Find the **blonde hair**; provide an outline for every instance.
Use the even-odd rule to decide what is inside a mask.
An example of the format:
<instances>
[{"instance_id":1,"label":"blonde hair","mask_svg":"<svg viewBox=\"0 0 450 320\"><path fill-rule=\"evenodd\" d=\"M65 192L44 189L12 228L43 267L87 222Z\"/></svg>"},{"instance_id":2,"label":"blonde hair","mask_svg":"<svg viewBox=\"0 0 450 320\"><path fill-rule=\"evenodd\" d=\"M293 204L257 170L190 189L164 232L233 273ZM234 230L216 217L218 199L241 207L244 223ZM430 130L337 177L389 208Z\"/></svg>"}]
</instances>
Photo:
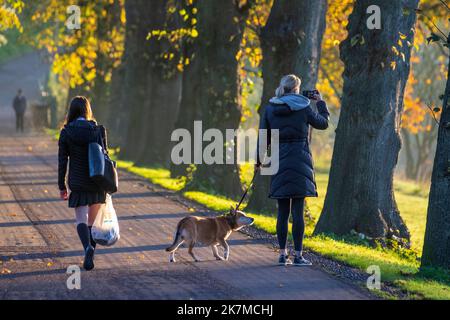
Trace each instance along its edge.
<instances>
[{"instance_id":1,"label":"blonde hair","mask_svg":"<svg viewBox=\"0 0 450 320\"><path fill-rule=\"evenodd\" d=\"M301 83L301 79L295 75L294 74L290 74L285 76L281 79L279 87L276 89L275 94L278 98L288 93L292 93L296 88L300 88Z\"/></svg>"}]
</instances>

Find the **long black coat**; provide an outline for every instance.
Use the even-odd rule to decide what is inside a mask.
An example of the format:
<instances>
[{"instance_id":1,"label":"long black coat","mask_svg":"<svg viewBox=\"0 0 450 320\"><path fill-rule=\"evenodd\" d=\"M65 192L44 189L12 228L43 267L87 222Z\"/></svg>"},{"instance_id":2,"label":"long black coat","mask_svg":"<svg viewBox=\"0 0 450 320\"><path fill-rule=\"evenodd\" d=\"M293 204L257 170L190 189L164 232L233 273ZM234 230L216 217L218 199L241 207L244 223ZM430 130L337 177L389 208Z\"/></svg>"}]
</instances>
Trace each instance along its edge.
<instances>
[{"instance_id":1,"label":"long black coat","mask_svg":"<svg viewBox=\"0 0 450 320\"><path fill-rule=\"evenodd\" d=\"M295 95L289 95L285 101L282 99L271 99L271 103L266 106L263 118L261 120L260 129L278 129L280 142L279 147L279 167L278 172L271 177L271 183L269 197L274 199L293 198L318 197L315 178L312 155L309 147L309 132L310 126L316 129L325 130L328 126L329 113L325 101L319 101L317 104L318 113L314 112L310 106L310 101L303 96Z\"/></svg>"},{"instance_id":2,"label":"long black coat","mask_svg":"<svg viewBox=\"0 0 450 320\"><path fill-rule=\"evenodd\" d=\"M77 120L70 123L63 128L60 133L58 158L59 162L58 171L58 184L60 190L65 190L66 186L65 179L68 161L70 159L69 163L68 184L71 191L80 192L100 192L102 191L89 176L88 151L88 146L90 142L101 142L98 137L102 137L104 145L107 151L107 140L106 131L103 126L97 126L94 121Z\"/></svg>"}]
</instances>

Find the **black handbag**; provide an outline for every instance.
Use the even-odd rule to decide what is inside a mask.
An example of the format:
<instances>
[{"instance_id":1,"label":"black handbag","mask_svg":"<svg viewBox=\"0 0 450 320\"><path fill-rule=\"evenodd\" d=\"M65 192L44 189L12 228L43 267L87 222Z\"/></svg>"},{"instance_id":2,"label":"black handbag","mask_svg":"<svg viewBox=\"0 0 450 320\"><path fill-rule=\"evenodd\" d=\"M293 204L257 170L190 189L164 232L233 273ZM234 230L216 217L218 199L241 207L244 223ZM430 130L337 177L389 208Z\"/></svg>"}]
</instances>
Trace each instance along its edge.
<instances>
[{"instance_id":1,"label":"black handbag","mask_svg":"<svg viewBox=\"0 0 450 320\"><path fill-rule=\"evenodd\" d=\"M116 162L110 159L106 151L105 147L103 143L103 138L101 134L102 130L99 130L98 138L96 142L91 142L88 147L89 169L89 174L91 179L104 191L110 194L117 192L118 188L118 176L116 166Z\"/></svg>"}]
</instances>

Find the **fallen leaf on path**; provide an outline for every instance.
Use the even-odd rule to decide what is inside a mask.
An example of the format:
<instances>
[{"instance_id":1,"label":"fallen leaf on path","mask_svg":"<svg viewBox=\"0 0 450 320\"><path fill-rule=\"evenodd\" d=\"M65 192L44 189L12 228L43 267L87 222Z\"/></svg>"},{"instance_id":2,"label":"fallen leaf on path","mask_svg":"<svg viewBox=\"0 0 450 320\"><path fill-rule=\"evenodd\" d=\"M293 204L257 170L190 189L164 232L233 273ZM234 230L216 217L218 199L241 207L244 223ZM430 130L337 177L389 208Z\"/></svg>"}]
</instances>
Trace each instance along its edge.
<instances>
[{"instance_id":1,"label":"fallen leaf on path","mask_svg":"<svg viewBox=\"0 0 450 320\"><path fill-rule=\"evenodd\" d=\"M189 208L188 211L191 212L195 212L195 209L193 208Z\"/></svg>"},{"instance_id":2,"label":"fallen leaf on path","mask_svg":"<svg viewBox=\"0 0 450 320\"><path fill-rule=\"evenodd\" d=\"M12 271L6 268L2 268L1 274L11 274L12 272Z\"/></svg>"},{"instance_id":3,"label":"fallen leaf on path","mask_svg":"<svg viewBox=\"0 0 450 320\"><path fill-rule=\"evenodd\" d=\"M30 152L33 150L32 146L28 146L27 150Z\"/></svg>"},{"instance_id":4,"label":"fallen leaf on path","mask_svg":"<svg viewBox=\"0 0 450 320\"><path fill-rule=\"evenodd\" d=\"M48 262L47 265L47 267L49 267L53 266L53 263L52 262Z\"/></svg>"}]
</instances>

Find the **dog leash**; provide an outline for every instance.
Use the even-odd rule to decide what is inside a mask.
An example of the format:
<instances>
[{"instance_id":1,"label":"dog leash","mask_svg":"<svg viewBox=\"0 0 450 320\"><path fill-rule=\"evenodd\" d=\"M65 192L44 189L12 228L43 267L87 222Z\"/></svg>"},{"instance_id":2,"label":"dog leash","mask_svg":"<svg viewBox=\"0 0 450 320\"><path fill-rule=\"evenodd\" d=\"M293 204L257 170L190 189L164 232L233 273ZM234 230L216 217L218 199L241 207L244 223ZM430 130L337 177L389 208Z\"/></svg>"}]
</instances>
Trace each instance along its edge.
<instances>
[{"instance_id":1,"label":"dog leash","mask_svg":"<svg viewBox=\"0 0 450 320\"><path fill-rule=\"evenodd\" d=\"M257 175L257 173L260 169L259 167L255 170L254 175L249 185L244 192L244 193L241 198L239 202L236 206L236 209L234 210L239 210L239 208L244 200L246 196L247 195L249 190L253 187L255 179Z\"/></svg>"}]
</instances>

